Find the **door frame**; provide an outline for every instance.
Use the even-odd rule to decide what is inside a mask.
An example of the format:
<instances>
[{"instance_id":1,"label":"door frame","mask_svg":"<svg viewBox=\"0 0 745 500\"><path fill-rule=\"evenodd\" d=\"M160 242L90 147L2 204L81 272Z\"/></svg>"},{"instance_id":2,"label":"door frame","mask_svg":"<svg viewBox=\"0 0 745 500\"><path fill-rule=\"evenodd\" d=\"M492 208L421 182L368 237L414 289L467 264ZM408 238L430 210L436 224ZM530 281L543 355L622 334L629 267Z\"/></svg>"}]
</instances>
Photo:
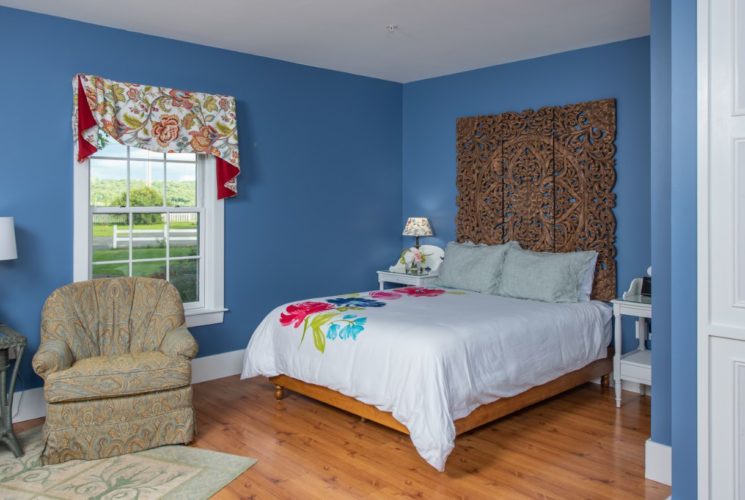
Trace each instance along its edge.
<instances>
[{"instance_id":1,"label":"door frame","mask_svg":"<svg viewBox=\"0 0 745 500\"><path fill-rule=\"evenodd\" d=\"M710 284L708 239L709 231L709 128L710 122L709 99L709 66L710 0L697 0L697 172L697 337L697 438L698 498L707 499L709 494L709 444L709 338L706 327L709 321L709 309L708 305Z\"/></svg>"}]
</instances>

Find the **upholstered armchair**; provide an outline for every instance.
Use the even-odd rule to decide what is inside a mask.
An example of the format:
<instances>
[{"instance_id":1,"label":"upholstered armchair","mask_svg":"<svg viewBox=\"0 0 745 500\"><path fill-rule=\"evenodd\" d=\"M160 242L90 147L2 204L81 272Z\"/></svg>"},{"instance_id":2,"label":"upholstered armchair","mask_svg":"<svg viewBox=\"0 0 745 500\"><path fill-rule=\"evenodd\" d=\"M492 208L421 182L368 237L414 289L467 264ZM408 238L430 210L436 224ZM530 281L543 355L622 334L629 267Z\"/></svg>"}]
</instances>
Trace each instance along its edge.
<instances>
[{"instance_id":1,"label":"upholstered armchair","mask_svg":"<svg viewBox=\"0 0 745 500\"><path fill-rule=\"evenodd\" d=\"M33 368L44 380L44 393L47 404L47 415L43 433L45 445L42 457L42 464L53 464L75 459L96 459L129 453L168 444L189 443L193 438L195 427L191 382L191 360L197 353L197 344L185 326L183 306L177 288L163 280L136 277L101 279L71 284L55 290L45 302L42 313L40 346L33 359Z\"/></svg>"}]
</instances>

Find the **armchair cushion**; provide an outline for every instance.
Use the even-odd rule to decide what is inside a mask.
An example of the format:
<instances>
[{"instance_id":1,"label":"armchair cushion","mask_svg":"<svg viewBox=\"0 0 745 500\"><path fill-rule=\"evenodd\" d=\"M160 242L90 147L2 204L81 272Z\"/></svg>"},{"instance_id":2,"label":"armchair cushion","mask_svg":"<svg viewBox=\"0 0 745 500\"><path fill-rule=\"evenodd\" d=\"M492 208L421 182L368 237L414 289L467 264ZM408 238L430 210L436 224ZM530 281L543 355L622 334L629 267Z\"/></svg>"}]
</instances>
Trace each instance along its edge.
<instances>
[{"instance_id":1,"label":"armchair cushion","mask_svg":"<svg viewBox=\"0 0 745 500\"><path fill-rule=\"evenodd\" d=\"M39 349L33 358L32 365L35 372L44 379L51 373L67 369L73 365L73 355L68 345L63 340L53 339L42 343Z\"/></svg>"},{"instance_id":2,"label":"armchair cushion","mask_svg":"<svg viewBox=\"0 0 745 500\"><path fill-rule=\"evenodd\" d=\"M159 349L165 354L172 357L181 356L192 360L198 352L198 346L195 340L186 327L181 327L168 331L165 335Z\"/></svg>"},{"instance_id":3,"label":"armchair cushion","mask_svg":"<svg viewBox=\"0 0 745 500\"><path fill-rule=\"evenodd\" d=\"M157 351L93 357L80 360L74 363L70 368L52 373L47 376L44 387L45 399L50 403L67 402L141 394L183 387L191 384L191 369L190 360L181 356L175 357L169 356Z\"/></svg>"}]
</instances>

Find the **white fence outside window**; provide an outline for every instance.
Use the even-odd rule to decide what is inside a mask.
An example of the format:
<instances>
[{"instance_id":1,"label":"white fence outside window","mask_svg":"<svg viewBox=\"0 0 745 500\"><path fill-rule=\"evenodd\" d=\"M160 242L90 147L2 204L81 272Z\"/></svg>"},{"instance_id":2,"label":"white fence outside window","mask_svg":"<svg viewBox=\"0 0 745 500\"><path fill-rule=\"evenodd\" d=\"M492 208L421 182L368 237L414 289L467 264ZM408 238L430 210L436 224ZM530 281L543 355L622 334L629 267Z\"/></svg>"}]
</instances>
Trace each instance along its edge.
<instances>
[{"instance_id":1,"label":"white fence outside window","mask_svg":"<svg viewBox=\"0 0 745 500\"><path fill-rule=\"evenodd\" d=\"M171 244L179 242L190 243L196 244L198 239L198 231L196 228L190 229L169 229L165 225L162 230L159 229L145 230L136 229L131 231L131 240L134 246L136 242L152 242L157 243L164 242L167 237ZM120 229L117 224L113 225L112 242L112 248L117 249L119 244L128 245L130 240L130 228ZM187 216L192 214L183 214Z\"/></svg>"}]
</instances>

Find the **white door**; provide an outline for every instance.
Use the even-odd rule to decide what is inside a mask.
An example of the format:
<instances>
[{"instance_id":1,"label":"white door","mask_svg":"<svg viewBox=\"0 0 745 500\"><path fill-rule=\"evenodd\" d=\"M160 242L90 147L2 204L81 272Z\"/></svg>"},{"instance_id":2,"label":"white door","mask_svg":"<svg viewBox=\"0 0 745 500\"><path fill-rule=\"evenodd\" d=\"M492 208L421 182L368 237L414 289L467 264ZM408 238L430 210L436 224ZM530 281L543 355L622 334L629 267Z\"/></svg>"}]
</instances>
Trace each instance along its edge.
<instances>
[{"instance_id":1,"label":"white door","mask_svg":"<svg viewBox=\"0 0 745 500\"><path fill-rule=\"evenodd\" d=\"M745 0L698 0L699 131L698 186L699 203L698 238L698 339L699 499L745 499Z\"/></svg>"}]
</instances>

